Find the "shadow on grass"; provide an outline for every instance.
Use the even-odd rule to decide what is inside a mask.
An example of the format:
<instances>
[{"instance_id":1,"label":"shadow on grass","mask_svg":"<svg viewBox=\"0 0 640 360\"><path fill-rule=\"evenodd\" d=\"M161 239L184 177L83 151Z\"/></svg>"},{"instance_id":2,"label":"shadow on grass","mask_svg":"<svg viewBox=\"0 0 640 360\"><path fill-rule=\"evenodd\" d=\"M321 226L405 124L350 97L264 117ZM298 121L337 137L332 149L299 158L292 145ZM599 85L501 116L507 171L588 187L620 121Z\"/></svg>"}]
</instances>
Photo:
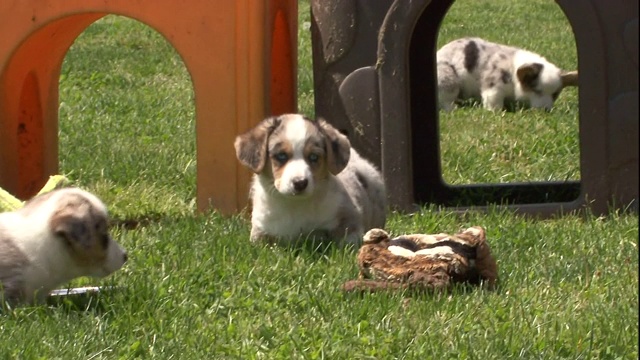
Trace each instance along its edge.
<instances>
[{"instance_id":1,"label":"shadow on grass","mask_svg":"<svg viewBox=\"0 0 640 360\"><path fill-rule=\"evenodd\" d=\"M294 256L303 256L315 260L321 260L333 257L338 253L355 256L358 249L354 244L341 245L339 239L332 238L325 234L319 233L312 233L305 237L302 237L296 241L285 243L281 242L275 245L291 252Z\"/></svg>"},{"instance_id":2,"label":"shadow on grass","mask_svg":"<svg viewBox=\"0 0 640 360\"><path fill-rule=\"evenodd\" d=\"M533 110L527 103L521 101L511 100L505 99L503 111L510 113L514 113L526 110ZM456 101L456 106L460 108L483 108L482 104L479 100L475 99L467 99L465 100L460 100Z\"/></svg>"},{"instance_id":3,"label":"shadow on grass","mask_svg":"<svg viewBox=\"0 0 640 360\"><path fill-rule=\"evenodd\" d=\"M159 215L153 215L145 216L147 215L136 218L111 219L110 224L111 227L121 228L125 230L134 230L143 227L147 227L153 223L157 223L164 220L171 219L165 216Z\"/></svg>"},{"instance_id":4,"label":"shadow on grass","mask_svg":"<svg viewBox=\"0 0 640 360\"><path fill-rule=\"evenodd\" d=\"M156 213L151 213L147 214L142 214L137 216L125 217L112 217L110 220L110 227L115 228L119 228L125 230L134 230L150 226L161 223L167 223L167 224L180 222L186 219L204 219L213 216L213 213L176 214Z\"/></svg>"},{"instance_id":5,"label":"shadow on grass","mask_svg":"<svg viewBox=\"0 0 640 360\"><path fill-rule=\"evenodd\" d=\"M421 285L366 279L359 279L357 280L350 280L344 283L341 290L348 296L352 296L361 297L367 294L377 293L398 294L408 297L438 297L444 295L449 296L464 295L480 291L489 291L493 293L500 293L500 284L491 290L480 284L458 283L453 283L445 287L419 286Z\"/></svg>"}]
</instances>

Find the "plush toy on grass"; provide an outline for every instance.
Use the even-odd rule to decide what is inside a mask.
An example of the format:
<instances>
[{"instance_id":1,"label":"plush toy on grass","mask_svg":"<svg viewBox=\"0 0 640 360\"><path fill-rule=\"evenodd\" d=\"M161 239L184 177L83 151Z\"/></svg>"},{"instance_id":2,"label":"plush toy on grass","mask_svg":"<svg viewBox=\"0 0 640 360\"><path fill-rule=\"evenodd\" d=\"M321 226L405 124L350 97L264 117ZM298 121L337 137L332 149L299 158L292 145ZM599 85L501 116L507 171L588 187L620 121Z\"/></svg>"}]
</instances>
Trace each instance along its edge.
<instances>
[{"instance_id":1,"label":"plush toy on grass","mask_svg":"<svg viewBox=\"0 0 640 360\"><path fill-rule=\"evenodd\" d=\"M342 288L346 291L372 291L394 289L445 290L459 283L482 285L489 289L493 289L498 279L496 262L486 240L485 230L477 225L454 235L442 234L413 234L390 238L388 233L381 229L371 229L363 236L363 244L358 253L357 260L360 271L359 279L346 282Z\"/></svg>"}]
</instances>

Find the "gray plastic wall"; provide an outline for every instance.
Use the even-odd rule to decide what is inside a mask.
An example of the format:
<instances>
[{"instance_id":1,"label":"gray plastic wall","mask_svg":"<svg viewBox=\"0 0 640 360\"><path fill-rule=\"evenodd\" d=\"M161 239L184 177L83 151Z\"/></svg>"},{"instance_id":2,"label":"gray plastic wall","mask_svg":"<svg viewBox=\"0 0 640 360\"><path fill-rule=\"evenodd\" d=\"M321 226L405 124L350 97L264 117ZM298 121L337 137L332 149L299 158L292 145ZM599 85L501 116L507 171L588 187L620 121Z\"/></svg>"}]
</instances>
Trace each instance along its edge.
<instances>
[{"instance_id":1,"label":"gray plastic wall","mask_svg":"<svg viewBox=\"0 0 640 360\"><path fill-rule=\"evenodd\" d=\"M380 167L387 185L390 204L396 209L410 211L424 203L462 210L470 208L485 209L488 204L501 204L523 213L547 216L589 207L596 214L606 214L612 207L638 210L638 1L598 0L584 1L556 0L574 30L578 55L578 69L580 73L579 101L580 181L452 186L445 183L441 177L436 86L435 55L439 27L453 0L404 0L312 0L312 33L316 115L323 117L348 134L355 148Z\"/></svg>"}]
</instances>

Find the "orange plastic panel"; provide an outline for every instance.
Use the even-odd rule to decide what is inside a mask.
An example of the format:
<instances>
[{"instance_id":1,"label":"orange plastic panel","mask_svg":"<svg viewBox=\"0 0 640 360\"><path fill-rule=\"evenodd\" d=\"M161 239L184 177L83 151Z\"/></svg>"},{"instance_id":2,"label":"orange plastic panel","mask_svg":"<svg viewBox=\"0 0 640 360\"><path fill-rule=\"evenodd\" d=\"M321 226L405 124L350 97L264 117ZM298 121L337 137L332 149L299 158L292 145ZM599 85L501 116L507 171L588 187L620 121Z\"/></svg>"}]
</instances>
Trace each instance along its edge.
<instances>
[{"instance_id":1,"label":"orange plastic panel","mask_svg":"<svg viewBox=\"0 0 640 360\"><path fill-rule=\"evenodd\" d=\"M58 172L58 91L60 70L65 54L80 33L98 19L108 14L123 15L145 23L163 35L175 48L182 58L193 82L196 116L198 208L202 210L212 207L226 214L233 213L246 206L250 175L236 160L233 145L234 136L245 131L268 115L296 111L297 1L293 0L193 0L186 6L183 2L164 0L146 1L114 0L91 2L80 0L23 0L0 2L0 119L0 186L23 199L30 197L43 185L48 177Z\"/></svg>"}]
</instances>

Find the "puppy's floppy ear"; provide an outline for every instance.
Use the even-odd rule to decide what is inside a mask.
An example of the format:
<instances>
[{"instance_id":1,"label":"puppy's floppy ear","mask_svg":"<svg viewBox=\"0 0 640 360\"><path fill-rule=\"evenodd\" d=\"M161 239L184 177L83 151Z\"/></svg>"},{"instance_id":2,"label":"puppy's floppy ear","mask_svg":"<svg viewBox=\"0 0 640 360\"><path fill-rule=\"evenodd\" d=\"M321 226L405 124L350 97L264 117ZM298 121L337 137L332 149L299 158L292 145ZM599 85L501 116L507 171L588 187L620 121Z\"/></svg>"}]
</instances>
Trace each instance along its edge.
<instances>
[{"instance_id":1,"label":"puppy's floppy ear","mask_svg":"<svg viewBox=\"0 0 640 360\"><path fill-rule=\"evenodd\" d=\"M531 89L534 89L537 84L539 76L544 66L543 64L539 63L528 63L530 64L525 64L519 67L516 72L517 77L524 87Z\"/></svg>"},{"instance_id":2,"label":"puppy's floppy ear","mask_svg":"<svg viewBox=\"0 0 640 360\"><path fill-rule=\"evenodd\" d=\"M267 156L267 145L269 136L280 124L282 120L278 117L269 117L260 122L258 125L245 133L236 137L234 144L238 160L244 165L248 167L255 173L260 173L265 165Z\"/></svg>"},{"instance_id":3,"label":"puppy's floppy ear","mask_svg":"<svg viewBox=\"0 0 640 360\"><path fill-rule=\"evenodd\" d=\"M90 242L92 229L90 229L92 216L90 212L90 205L85 202L69 202L62 205L58 210L53 213L50 219L50 226L53 232L57 235L63 237L66 241L72 245L79 245L87 248L91 246Z\"/></svg>"},{"instance_id":4,"label":"puppy's floppy ear","mask_svg":"<svg viewBox=\"0 0 640 360\"><path fill-rule=\"evenodd\" d=\"M561 74L562 87L574 86L578 87L578 71L562 71Z\"/></svg>"},{"instance_id":5,"label":"puppy's floppy ear","mask_svg":"<svg viewBox=\"0 0 640 360\"><path fill-rule=\"evenodd\" d=\"M323 119L319 118L317 122L322 132L324 133L326 140L327 162L329 171L335 175L341 172L346 167L350 157L350 150L351 146L348 138Z\"/></svg>"}]
</instances>

